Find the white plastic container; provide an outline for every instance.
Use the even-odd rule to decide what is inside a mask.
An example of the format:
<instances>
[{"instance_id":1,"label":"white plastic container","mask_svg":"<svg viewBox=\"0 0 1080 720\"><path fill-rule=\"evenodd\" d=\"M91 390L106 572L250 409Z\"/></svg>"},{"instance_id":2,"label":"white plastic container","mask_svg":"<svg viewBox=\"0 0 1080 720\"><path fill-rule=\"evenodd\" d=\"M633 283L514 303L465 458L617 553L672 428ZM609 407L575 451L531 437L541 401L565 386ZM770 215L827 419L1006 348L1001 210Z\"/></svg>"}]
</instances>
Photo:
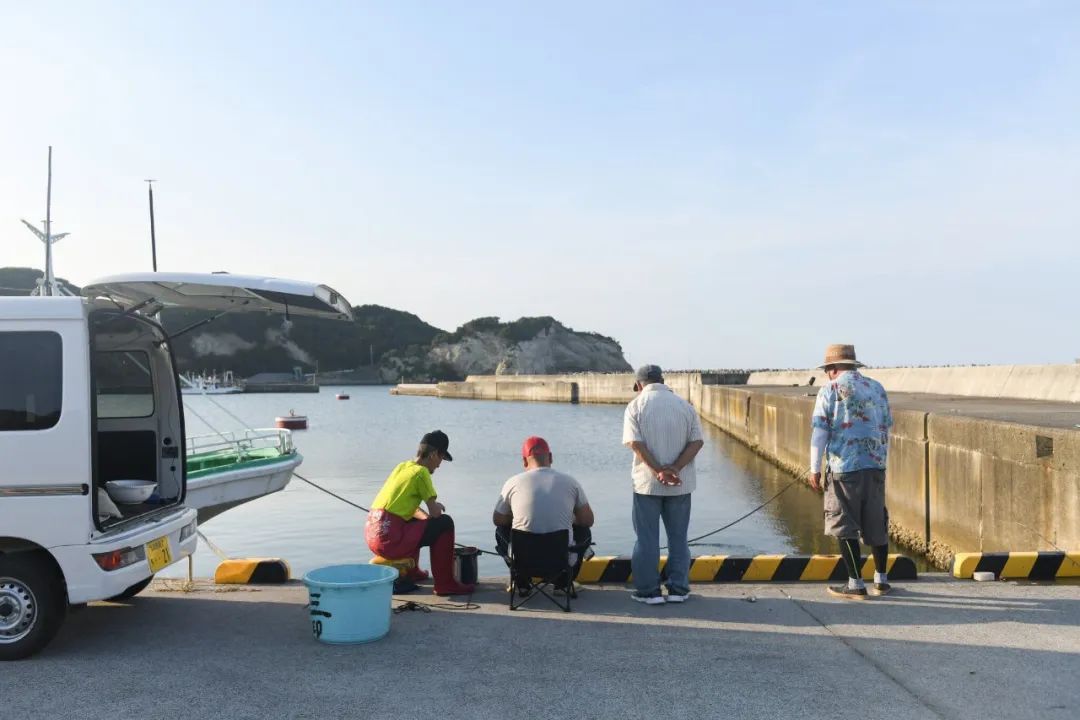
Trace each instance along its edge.
<instances>
[{"instance_id":1,"label":"white plastic container","mask_svg":"<svg viewBox=\"0 0 1080 720\"><path fill-rule=\"evenodd\" d=\"M106 491L115 502L122 504L139 504L144 502L153 494L157 487L157 483L153 481L131 479L133 480L115 480L106 482Z\"/></svg>"}]
</instances>

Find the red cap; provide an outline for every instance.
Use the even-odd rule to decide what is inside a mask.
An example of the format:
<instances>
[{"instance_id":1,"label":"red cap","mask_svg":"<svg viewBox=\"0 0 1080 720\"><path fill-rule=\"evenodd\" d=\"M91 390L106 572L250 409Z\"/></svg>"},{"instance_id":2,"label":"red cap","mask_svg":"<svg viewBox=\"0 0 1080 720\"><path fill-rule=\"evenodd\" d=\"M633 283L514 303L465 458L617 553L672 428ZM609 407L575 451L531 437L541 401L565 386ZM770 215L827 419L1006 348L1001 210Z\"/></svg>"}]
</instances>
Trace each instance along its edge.
<instances>
[{"instance_id":1,"label":"red cap","mask_svg":"<svg viewBox=\"0 0 1080 720\"><path fill-rule=\"evenodd\" d=\"M531 436L525 440L522 449L522 457L525 458L538 453L543 454L550 454L551 452L547 442L543 438L536 436Z\"/></svg>"}]
</instances>

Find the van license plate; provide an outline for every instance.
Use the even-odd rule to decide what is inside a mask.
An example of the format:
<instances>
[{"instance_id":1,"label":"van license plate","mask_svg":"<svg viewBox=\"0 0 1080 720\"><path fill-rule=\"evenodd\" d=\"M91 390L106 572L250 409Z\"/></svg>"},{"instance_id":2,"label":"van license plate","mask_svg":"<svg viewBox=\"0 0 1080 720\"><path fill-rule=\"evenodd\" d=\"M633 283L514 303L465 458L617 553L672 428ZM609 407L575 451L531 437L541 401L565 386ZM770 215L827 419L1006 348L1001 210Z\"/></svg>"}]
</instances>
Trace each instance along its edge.
<instances>
[{"instance_id":1,"label":"van license plate","mask_svg":"<svg viewBox=\"0 0 1080 720\"><path fill-rule=\"evenodd\" d=\"M151 572L157 572L172 563L172 558L167 537L162 537L145 544L146 554Z\"/></svg>"}]
</instances>

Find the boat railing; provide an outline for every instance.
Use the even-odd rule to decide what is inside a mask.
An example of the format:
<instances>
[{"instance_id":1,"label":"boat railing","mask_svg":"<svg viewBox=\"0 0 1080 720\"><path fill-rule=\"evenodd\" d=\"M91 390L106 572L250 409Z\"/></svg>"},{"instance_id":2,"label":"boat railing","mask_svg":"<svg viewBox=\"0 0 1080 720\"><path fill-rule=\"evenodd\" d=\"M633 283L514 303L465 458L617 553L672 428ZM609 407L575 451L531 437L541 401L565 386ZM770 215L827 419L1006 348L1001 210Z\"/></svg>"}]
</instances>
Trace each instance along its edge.
<instances>
[{"instance_id":1,"label":"boat railing","mask_svg":"<svg viewBox=\"0 0 1080 720\"><path fill-rule=\"evenodd\" d=\"M292 454L294 448L290 429L262 428L216 433L186 437L185 456L232 452L240 456L247 454L254 450L275 448L280 455Z\"/></svg>"}]
</instances>

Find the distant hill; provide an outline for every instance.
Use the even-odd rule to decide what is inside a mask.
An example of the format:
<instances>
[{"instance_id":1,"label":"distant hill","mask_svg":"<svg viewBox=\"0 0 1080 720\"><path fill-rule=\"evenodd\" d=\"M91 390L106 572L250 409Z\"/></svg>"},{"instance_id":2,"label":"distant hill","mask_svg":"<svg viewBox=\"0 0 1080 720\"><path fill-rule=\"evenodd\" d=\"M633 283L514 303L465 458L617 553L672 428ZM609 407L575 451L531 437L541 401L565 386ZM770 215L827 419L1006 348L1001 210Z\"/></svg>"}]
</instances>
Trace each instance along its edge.
<instances>
[{"instance_id":1,"label":"distant hill","mask_svg":"<svg viewBox=\"0 0 1080 720\"><path fill-rule=\"evenodd\" d=\"M172 343L180 371L231 371L240 378L263 372L288 372L298 366L306 373L361 369L355 376L387 382L460 379L469 374L533 374L586 371L629 371L619 343L600 334L574 331L549 316L521 318L505 324L496 317L477 318L450 332L431 326L412 313L376 305L355 306L353 323L296 316L287 324L281 316L250 313L227 314L208 324L183 332L209 315L203 312L173 309L162 311L161 322L170 334L180 333ZM0 268L0 294L26 294L34 287L42 271L28 268ZM66 286L77 293L80 289L64 280Z\"/></svg>"},{"instance_id":2,"label":"distant hill","mask_svg":"<svg viewBox=\"0 0 1080 720\"><path fill-rule=\"evenodd\" d=\"M42 277L43 271L31 268L11 267L0 268L0 296L13 296L26 295L37 286L37 280ZM62 278L56 278L61 285L77 295L80 289Z\"/></svg>"},{"instance_id":3,"label":"distant hill","mask_svg":"<svg viewBox=\"0 0 1080 720\"><path fill-rule=\"evenodd\" d=\"M227 314L208 324L176 338L173 344L178 363L182 368L194 370L231 370L241 378L263 371L280 372L299 366L305 372L342 370L379 364L384 355L391 352L407 352L413 347L426 349L441 330L424 322L414 314L376 305L354 307L354 323L295 316L287 328L281 316L250 313ZM173 309L162 312L161 322L170 333L175 333L207 317L207 313Z\"/></svg>"}]
</instances>

